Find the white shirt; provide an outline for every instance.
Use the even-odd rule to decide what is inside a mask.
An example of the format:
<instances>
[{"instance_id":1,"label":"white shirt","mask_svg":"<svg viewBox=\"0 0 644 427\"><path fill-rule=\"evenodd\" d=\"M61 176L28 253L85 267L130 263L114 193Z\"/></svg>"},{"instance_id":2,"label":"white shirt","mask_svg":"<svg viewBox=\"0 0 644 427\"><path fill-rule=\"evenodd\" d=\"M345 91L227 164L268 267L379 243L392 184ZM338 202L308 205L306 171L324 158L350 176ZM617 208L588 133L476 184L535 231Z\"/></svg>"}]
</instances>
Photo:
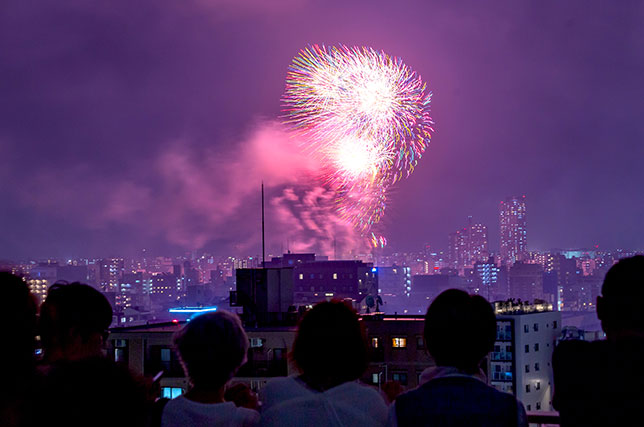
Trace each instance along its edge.
<instances>
[{"instance_id":1,"label":"white shirt","mask_svg":"<svg viewBox=\"0 0 644 427\"><path fill-rule=\"evenodd\" d=\"M259 412L249 409L236 407L234 403L230 402L208 404L191 401L183 396L180 396L169 401L165 406L162 413L161 422L162 427L210 426L229 426L250 427L259 425Z\"/></svg>"},{"instance_id":2,"label":"white shirt","mask_svg":"<svg viewBox=\"0 0 644 427\"><path fill-rule=\"evenodd\" d=\"M353 381L344 383L323 392L319 392L310 388L303 382L294 377L275 378L268 382L262 394L263 398L261 422L262 426L338 426L356 427L363 426L385 426L387 419L387 407L384 400L376 390Z\"/></svg>"}]
</instances>

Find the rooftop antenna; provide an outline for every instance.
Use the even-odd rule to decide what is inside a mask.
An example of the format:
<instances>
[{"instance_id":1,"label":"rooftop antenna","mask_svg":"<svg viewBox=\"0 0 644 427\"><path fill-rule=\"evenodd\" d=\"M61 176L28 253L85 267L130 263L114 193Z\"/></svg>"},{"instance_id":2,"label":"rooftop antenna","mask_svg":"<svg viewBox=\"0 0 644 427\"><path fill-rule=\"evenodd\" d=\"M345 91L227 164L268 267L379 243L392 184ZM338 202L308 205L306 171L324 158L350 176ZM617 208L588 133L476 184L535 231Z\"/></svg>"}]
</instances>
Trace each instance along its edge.
<instances>
[{"instance_id":1,"label":"rooftop antenna","mask_svg":"<svg viewBox=\"0 0 644 427\"><path fill-rule=\"evenodd\" d=\"M262 268L266 267L265 266L265 222L264 199L264 185L262 180L261 187L261 212L262 220L261 218L262 226Z\"/></svg>"},{"instance_id":2,"label":"rooftop antenna","mask_svg":"<svg viewBox=\"0 0 644 427\"><path fill-rule=\"evenodd\" d=\"M336 239L334 235L333 242L334 258L334 260L338 260L337 251Z\"/></svg>"}]
</instances>

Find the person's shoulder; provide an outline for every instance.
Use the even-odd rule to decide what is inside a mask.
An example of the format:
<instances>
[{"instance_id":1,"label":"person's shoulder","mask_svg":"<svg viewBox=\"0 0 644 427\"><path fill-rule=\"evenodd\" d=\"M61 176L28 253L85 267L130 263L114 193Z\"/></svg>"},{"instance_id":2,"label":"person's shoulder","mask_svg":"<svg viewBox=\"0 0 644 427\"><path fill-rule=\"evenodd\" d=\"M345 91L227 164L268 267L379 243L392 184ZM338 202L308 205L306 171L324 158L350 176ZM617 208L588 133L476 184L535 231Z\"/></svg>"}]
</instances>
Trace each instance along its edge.
<instances>
[{"instance_id":1,"label":"person's shoulder","mask_svg":"<svg viewBox=\"0 0 644 427\"><path fill-rule=\"evenodd\" d=\"M265 389L277 389L293 387L298 382L295 377L289 376L287 377L277 377L269 380L265 385Z\"/></svg>"},{"instance_id":2,"label":"person's shoulder","mask_svg":"<svg viewBox=\"0 0 644 427\"><path fill-rule=\"evenodd\" d=\"M350 381L327 391L325 395L334 400L340 401L341 400L356 406L369 407L374 410L380 408L386 411L387 405L381 393L378 392L374 387L355 381Z\"/></svg>"},{"instance_id":3,"label":"person's shoulder","mask_svg":"<svg viewBox=\"0 0 644 427\"><path fill-rule=\"evenodd\" d=\"M269 380L267 383L260 391L260 399L262 402L262 412L263 412L282 402L311 394L300 382L293 377L279 377Z\"/></svg>"},{"instance_id":4,"label":"person's shoulder","mask_svg":"<svg viewBox=\"0 0 644 427\"><path fill-rule=\"evenodd\" d=\"M250 409L241 407L237 407L235 415L235 424L241 426L245 427L250 426L255 426L259 424L260 420L260 415L257 411Z\"/></svg>"},{"instance_id":5,"label":"person's shoulder","mask_svg":"<svg viewBox=\"0 0 644 427\"><path fill-rule=\"evenodd\" d=\"M162 416L166 416L168 414L173 414L181 411L189 407L190 407L190 401L183 396L179 396L172 399L167 400L163 401L159 401L158 405L161 406L161 410Z\"/></svg>"},{"instance_id":6,"label":"person's shoulder","mask_svg":"<svg viewBox=\"0 0 644 427\"><path fill-rule=\"evenodd\" d=\"M398 396L397 401L400 400L412 401L418 399L424 399L427 394L442 394L445 390L456 387L460 390L464 385L474 391L478 389L477 393L487 393L496 396L500 399L516 401L516 399L512 394L500 391L477 378L466 376L447 376L433 379L425 383Z\"/></svg>"}]
</instances>

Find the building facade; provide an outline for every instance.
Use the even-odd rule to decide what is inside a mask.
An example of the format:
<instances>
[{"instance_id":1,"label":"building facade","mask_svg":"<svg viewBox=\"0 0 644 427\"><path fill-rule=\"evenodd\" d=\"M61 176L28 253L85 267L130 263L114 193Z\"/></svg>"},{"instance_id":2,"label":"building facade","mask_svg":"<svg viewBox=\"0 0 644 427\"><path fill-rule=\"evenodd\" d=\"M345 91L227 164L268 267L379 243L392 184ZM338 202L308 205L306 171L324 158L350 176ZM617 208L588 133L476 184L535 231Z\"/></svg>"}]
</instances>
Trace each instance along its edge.
<instances>
[{"instance_id":1,"label":"building facade","mask_svg":"<svg viewBox=\"0 0 644 427\"><path fill-rule=\"evenodd\" d=\"M527 255L527 233L526 210L526 200L525 195L520 197L510 197L500 203L499 208L500 238L500 254L502 262L507 265L512 265L517 261L522 261L526 259Z\"/></svg>"},{"instance_id":2,"label":"building facade","mask_svg":"<svg viewBox=\"0 0 644 427\"><path fill-rule=\"evenodd\" d=\"M561 331L561 312L551 311L551 305L517 305L510 303L503 304L497 303L497 337L494 348L489 358L489 383L499 390L512 393L523 403L527 411L553 411L552 402L553 390L552 355Z\"/></svg>"}]
</instances>

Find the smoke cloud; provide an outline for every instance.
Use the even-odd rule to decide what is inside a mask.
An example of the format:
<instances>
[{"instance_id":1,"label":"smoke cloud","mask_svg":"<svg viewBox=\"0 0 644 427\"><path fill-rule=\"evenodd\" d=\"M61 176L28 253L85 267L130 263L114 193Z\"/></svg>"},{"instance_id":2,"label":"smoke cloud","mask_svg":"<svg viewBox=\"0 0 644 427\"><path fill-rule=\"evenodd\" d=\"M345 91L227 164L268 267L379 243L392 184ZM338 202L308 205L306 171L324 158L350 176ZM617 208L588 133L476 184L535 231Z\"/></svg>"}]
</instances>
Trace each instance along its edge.
<instances>
[{"instance_id":1,"label":"smoke cloud","mask_svg":"<svg viewBox=\"0 0 644 427\"><path fill-rule=\"evenodd\" d=\"M214 242L225 242L244 254L259 248L260 184L265 183L268 248L274 251L288 248L294 251L308 251L330 255L364 249L365 241L353 228L339 217L335 210L336 193L320 184L320 168L314 159L303 152L298 139L277 122L263 121L255 125L247 138L230 146L228 150L200 150L188 140L177 140L163 146L148 165L146 161L133 170L124 170L108 179L93 176L91 168L83 165L68 169L50 169L38 172L29 182L28 189L20 195L23 203L71 219L81 227L96 229L117 225L127 225L143 232L142 240L155 236L161 236L171 243L187 250L197 250L212 246Z\"/></svg>"}]
</instances>

